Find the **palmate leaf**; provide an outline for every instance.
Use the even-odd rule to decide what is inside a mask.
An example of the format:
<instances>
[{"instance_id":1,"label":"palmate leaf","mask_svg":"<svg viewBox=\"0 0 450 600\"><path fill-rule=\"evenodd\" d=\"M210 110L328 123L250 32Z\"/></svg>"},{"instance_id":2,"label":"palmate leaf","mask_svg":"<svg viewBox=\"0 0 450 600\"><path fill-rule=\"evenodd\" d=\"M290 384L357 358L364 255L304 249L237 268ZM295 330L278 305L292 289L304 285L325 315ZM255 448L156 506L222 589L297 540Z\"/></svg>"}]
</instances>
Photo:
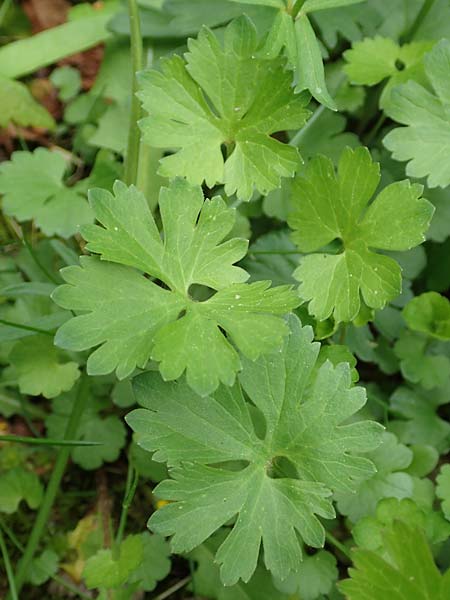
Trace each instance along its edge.
<instances>
[{"instance_id":1,"label":"palmate leaf","mask_svg":"<svg viewBox=\"0 0 450 600\"><path fill-rule=\"evenodd\" d=\"M401 161L409 161L406 167L406 175L418 178L427 177L428 187L447 187L450 183L450 122L449 118L450 106L450 41L444 40L438 44L424 57L425 73L434 92L412 81L392 91L390 104L387 113L391 118L406 126L393 129L384 139L384 144L392 153L394 159Z\"/></svg>"},{"instance_id":2,"label":"palmate leaf","mask_svg":"<svg viewBox=\"0 0 450 600\"><path fill-rule=\"evenodd\" d=\"M291 74L284 69L284 62L277 58L272 61L257 57L258 42L254 26L245 16L232 22L225 31L223 48L210 29L203 28L197 39L188 41L189 51L184 60L177 55L162 62L162 72L152 69L142 73L140 97L149 116L140 121L145 141L151 146L178 149L175 153L161 160L160 174L171 178L183 175L194 185L205 181L210 188L217 183L224 183L227 195L237 194L240 199L250 200L254 189L264 194L280 186L281 177L292 177L296 171L300 160L297 149L272 138L271 133L302 127L310 113L305 108L309 101L309 94L294 95L291 85ZM227 147L228 157L223 160L222 145Z\"/></svg>"},{"instance_id":3,"label":"palmate leaf","mask_svg":"<svg viewBox=\"0 0 450 600\"><path fill-rule=\"evenodd\" d=\"M373 202L367 206L380 181L379 165L373 162L368 149L361 147L354 150L346 148L342 154L336 175L332 161L324 156L318 156L309 163L305 176L299 177L294 181L292 198L293 210L288 221L294 231L293 238L300 251L313 254L303 257L294 275L300 283L299 294L305 301L309 301L309 311L320 320L333 316L337 322L354 320L363 305L379 310L401 293L401 268L393 258L374 252L372 248L395 251L407 250L423 242L434 209L430 203L421 197L422 186L405 181L396 182L384 188ZM342 240L343 250L336 254L320 250L335 239Z\"/></svg>"},{"instance_id":4,"label":"palmate leaf","mask_svg":"<svg viewBox=\"0 0 450 600\"><path fill-rule=\"evenodd\" d=\"M391 90L397 85L413 80L419 83L426 83L423 62L423 55L433 47L434 43L429 41L421 42L414 42L400 46L391 39L378 36L372 39L368 38L354 43L351 49L343 53L347 64L344 69L351 82L361 85L373 86L388 78L388 80L380 97L380 107L385 108L389 107Z\"/></svg>"},{"instance_id":5,"label":"palmate leaf","mask_svg":"<svg viewBox=\"0 0 450 600\"><path fill-rule=\"evenodd\" d=\"M307 89L317 101L331 109L336 110L336 106L327 89L320 45L310 21L308 14L318 11L360 3L364 0L310 0L294 2L287 0L232 0L233 2L274 7L279 9L265 43L262 54L268 59L277 57L282 49L287 57L289 66L294 70L295 91L300 92Z\"/></svg>"},{"instance_id":6,"label":"palmate leaf","mask_svg":"<svg viewBox=\"0 0 450 600\"><path fill-rule=\"evenodd\" d=\"M137 366L144 367L150 358L159 361L162 377L169 380L178 378L186 370L188 383L200 394L209 394L221 381L231 386L241 365L237 349L252 360L279 346L288 329L280 316L288 312L299 303L289 285L269 289L270 282L242 283L249 277L246 272L233 264L245 255L248 241L240 239L223 240L233 227L236 213L217 197L204 202L201 187L191 186L184 180L175 180L168 189L162 188L159 203L164 235L162 240L143 194L118 182L114 185L114 195L99 189L91 192L90 201L100 225L86 226L82 232L88 243L87 248L103 258L81 257L81 265L63 269L62 274L68 284L56 289L52 296L59 305L83 313L73 318L57 331L56 345L73 350L83 350L100 346L88 359L87 368L90 375L107 374L115 369L119 378L126 378ZM218 291L205 301L199 303L190 296L195 283ZM162 281L168 289L162 288L142 273Z\"/></svg>"},{"instance_id":7,"label":"palmate leaf","mask_svg":"<svg viewBox=\"0 0 450 600\"><path fill-rule=\"evenodd\" d=\"M152 515L148 526L162 535L172 535L173 552L186 552L195 548L231 519L236 517L233 528L216 553L216 560L221 566L221 578L225 585L249 580L256 568L260 547L263 543L265 566L277 577L283 579L297 570L302 557L300 538L308 545L319 547L324 544L324 529L315 515L333 519L334 512L330 499L333 490L352 492L360 481L374 474L374 465L360 454L372 450L379 445L382 428L378 423L363 421L346 424L347 419L359 410L366 402L363 388L351 388L350 368L344 363L335 368L327 361L315 374L314 369L320 345L311 342L313 335L311 327L302 327L297 317L290 315L290 334L281 351L259 358L255 363L245 359L239 382L259 413L252 414L239 385L229 388L222 386L209 398L200 398L182 382L167 384L154 371L135 377L135 390L138 403L144 407L129 414L126 421L140 434L139 443L146 450L155 451L154 460L166 461L172 468L172 479L163 482L155 489L158 496L172 502ZM255 429L255 421L265 432L262 439ZM234 469L226 466L234 461Z\"/></svg>"}]
</instances>

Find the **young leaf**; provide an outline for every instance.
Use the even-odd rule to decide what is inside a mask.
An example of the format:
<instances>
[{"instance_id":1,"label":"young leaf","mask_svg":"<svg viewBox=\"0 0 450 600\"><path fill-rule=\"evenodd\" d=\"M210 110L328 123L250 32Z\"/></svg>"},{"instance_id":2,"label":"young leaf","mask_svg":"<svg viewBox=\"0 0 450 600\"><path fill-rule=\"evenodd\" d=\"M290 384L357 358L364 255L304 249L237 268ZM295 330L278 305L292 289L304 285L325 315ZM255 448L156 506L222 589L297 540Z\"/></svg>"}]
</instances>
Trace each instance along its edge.
<instances>
[{"instance_id":1,"label":"young leaf","mask_svg":"<svg viewBox=\"0 0 450 600\"><path fill-rule=\"evenodd\" d=\"M259 413L255 417L266 432L262 440L256 432L249 406L237 385L232 388L221 387L209 398L199 398L183 383L164 384L157 373L148 372L135 379L136 400L145 408L134 411L126 418L130 426L141 435L140 442L145 449L156 452L154 458L173 466L172 479L163 482L155 489L158 496L171 502L152 515L148 526L162 535L172 535L173 552L191 551L232 518L237 517L234 526L216 554L216 560L221 566L221 577L224 585L232 585L240 579L248 582L255 570L261 544L264 548L264 560L267 568L277 577L283 579L297 570L302 554L299 536L308 545L319 547L324 544L324 529L315 515L332 518L334 513L329 497L333 491L353 491L361 479L374 475L373 463L359 455L379 445L381 426L370 421L342 424L365 404L363 388L352 388L349 367L344 363L335 368L327 361L311 381L320 344L312 343L311 327L302 327L297 317L289 316L291 332L282 350L253 362L246 360L239 381ZM239 461L232 470L225 465L231 461Z\"/></svg>"},{"instance_id":2,"label":"young leaf","mask_svg":"<svg viewBox=\"0 0 450 600\"><path fill-rule=\"evenodd\" d=\"M102 588L111 589L118 588L124 585L133 571L138 568L143 556L143 543L140 535L131 535L126 537L120 546L119 553L119 557L115 558L111 549L101 549L87 560L84 568L83 575L86 585L89 589L96 588Z\"/></svg>"},{"instance_id":3,"label":"young leaf","mask_svg":"<svg viewBox=\"0 0 450 600\"><path fill-rule=\"evenodd\" d=\"M31 126L49 129L53 129L55 125L54 119L46 109L34 99L26 85L20 82L9 79L0 75L0 88L1 92L0 109L0 126L4 127L12 123L25 127Z\"/></svg>"},{"instance_id":4,"label":"young leaf","mask_svg":"<svg viewBox=\"0 0 450 600\"><path fill-rule=\"evenodd\" d=\"M21 467L16 467L0 475L0 511L9 514L14 513L18 508L21 501L25 500L28 505L31 509L36 509L40 504L42 500L43 492L42 486L36 473L25 469Z\"/></svg>"},{"instance_id":5,"label":"young leaf","mask_svg":"<svg viewBox=\"0 0 450 600\"><path fill-rule=\"evenodd\" d=\"M426 200L421 198L422 186L405 181L396 182L384 188L373 202L367 206L379 183L379 164L373 163L368 149L361 147L354 150L348 148L342 153L336 177L332 161L324 156L318 156L309 163L304 177L297 177L293 185L292 203L294 207L288 222L294 231L293 238L301 252L317 252L334 240L341 239L344 250L337 254L320 252L303 257L294 275L300 283L299 294L305 301L309 301L309 312L322 321L332 315L336 321L350 321L356 318L364 302L370 308L380 309L401 293L401 270L397 262L388 256L374 252L372 248L384 250L407 250L421 243L433 213L433 206Z\"/></svg>"},{"instance_id":6,"label":"young leaf","mask_svg":"<svg viewBox=\"0 0 450 600\"><path fill-rule=\"evenodd\" d=\"M407 324L410 329L424 333L441 340L450 340L450 302L446 297L441 295L436 292L428 292L416 297L407 304L402 313Z\"/></svg>"},{"instance_id":7,"label":"young leaf","mask_svg":"<svg viewBox=\"0 0 450 600\"><path fill-rule=\"evenodd\" d=\"M347 600L359 600L366 598L373 600L406 600L429 600L446 600L450 594L450 570L443 576L439 571L436 565L424 534L421 530L399 520L395 522L390 530L384 534L384 547L387 554L386 558L380 557L377 553L367 550L357 550L354 554L354 568L350 568L349 573L351 577L339 584L340 590L345 593Z\"/></svg>"},{"instance_id":8,"label":"young leaf","mask_svg":"<svg viewBox=\"0 0 450 600\"><path fill-rule=\"evenodd\" d=\"M64 348L78 351L101 345L88 359L87 368L91 375L107 374L115 369L119 378L126 378L137 366L144 367L150 358L160 362L160 371L166 380L176 379L186 371L188 384L203 396L214 390L221 381L231 386L241 364L237 351L223 333L224 329L241 352L252 359L279 346L288 328L279 316L287 313L299 303L289 285L269 289L269 281L244 284L249 274L233 264L246 254L247 242L241 239L222 241L233 228L235 212L227 207L220 197L204 202L201 187L193 187L183 180L175 180L168 189L162 188L159 203L164 233L164 241L160 236L144 196L133 187L128 188L120 182L115 183L114 196L103 190L92 190L90 198L97 220L102 224L84 228L83 234L88 241L87 249L101 255L102 261L91 257L82 257L80 266L65 268L62 272L67 284L57 289L52 296L59 305L85 313L70 320L57 331L56 344ZM195 283L218 291L204 302L197 302L191 296L191 288ZM142 274L146 273L165 283L168 289L164 289Z\"/></svg>"},{"instance_id":9,"label":"young leaf","mask_svg":"<svg viewBox=\"0 0 450 600\"><path fill-rule=\"evenodd\" d=\"M143 555L140 564L135 571L132 572L129 578L129 582L132 583L138 582L140 590L151 591L156 587L157 582L165 578L169 573L171 569L170 552L170 545L160 536L156 535L152 535L148 532L143 532L141 536L143 547Z\"/></svg>"},{"instance_id":10,"label":"young leaf","mask_svg":"<svg viewBox=\"0 0 450 600\"><path fill-rule=\"evenodd\" d=\"M67 238L79 231L80 226L92 221L92 212L85 198L72 189L65 186L63 182L63 176L67 166L66 162L62 155L40 147L33 152L18 151L13 153L11 161L6 161L0 164L0 193L4 194L3 207L5 214L15 217L19 222L34 220L36 225L48 236L57 235Z\"/></svg>"},{"instance_id":11,"label":"young leaf","mask_svg":"<svg viewBox=\"0 0 450 600\"><path fill-rule=\"evenodd\" d=\"M450 108L450 86L448 82L450 78L450 41L443 39L424 59L426 76L434 92L411 80L406 84L392 91L390 104L387 113L394 120L406 126L393 129L384 139L384 144L392 153L393 158L400 161L409 161L406 167L407 175L418 178L427 177L428 187L447 187L450 183L450 126L448 115Z\"/></svg>"},{"instance_id":12,"label":"young leaf","mask_svg":"<svg viewBox=\"0 0 450 600\"><path fill-rule=\"evenodd\" d=\"M32 560L27 573L27 580L34 586L40 586L46 582L54 575L55 575L58 569L59 559L58 555L52 549L46 549L37 557Z\"/></svg>"},{"instance_id":13,"label":"young leaf","mask_svg":"<svg viewBox=\"0 0 450 600\"><path fill-rule=\"evenodd\" d=\"M16 376L21 393L37 396L42 395L47 398L53 398L65 391L69 391L80 376L79 366L76 362L67 360L67 356L54 346L52 338L44 335L37 335L29 339L18 341L13 347L8 357L13 370L14 376Z\"/></svg>"},{"instance_id":14,"label":"young leaf","mask_svg":"<svg viewBox=\"0 0 450 600\"><path fill-rule=\"evenodd\" d=\"M343 56L347 62L344 70L352 83L371 86L375 85L388 78L380 98L380 107L384 109L388 108L390 104L390 95L393 87L411 80L421 83L426 83L426 79L423 64L423 58L426 52L432 49L434 42L414 42L400 46L391 39L378 36L374 38L366 38L353 44L351 49L346 51Z\"/></svg>"},{"instance_id":15,"label":"young leaf","mask_svg":"<svg viewBox=\"0 0 450 600\"><path fill-rule=\"evenodd\" d=\"M196 40L190 40L185 62L178 55L162 62L162 71L150 70L142 73L140 98L149 115L140 122L145 141L151 146L178 149L175 153L161 160L160 174L168 177L183 176L196 185L205 181L210 188L217 183L224 183L227 196L236 193L242 200L250 200L255 188L263 195L280 186L281 177L292 177L296 171L300 161L297 149L270 136L274 132L302 127L310 113L305 108L309 100L308 94L295 95L291 87L291 74L284 70L281 58L268 61L256 56L258 43L254 26L245 16L233 22L226 28L223 47L209 29L203 28ZM222 145L227 147L228 157L223 160Z\"/></svg>"}]
</instances>

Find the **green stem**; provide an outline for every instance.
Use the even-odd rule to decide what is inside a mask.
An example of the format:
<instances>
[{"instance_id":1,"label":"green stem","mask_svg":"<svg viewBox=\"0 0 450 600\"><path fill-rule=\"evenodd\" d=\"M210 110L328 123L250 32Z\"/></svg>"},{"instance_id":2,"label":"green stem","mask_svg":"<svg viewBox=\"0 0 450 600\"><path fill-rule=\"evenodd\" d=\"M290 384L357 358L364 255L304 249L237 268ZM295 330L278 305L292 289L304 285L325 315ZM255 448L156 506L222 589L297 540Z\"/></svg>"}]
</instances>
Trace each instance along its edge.
<instances>
[{"instance_id":1,"label":"green stem","mask_svg":"<svg viewBox=\"0 0 450 600\"><path fill-rule=\"evenodd\" d=\"M73 593L78 597L88 600L92 600L92 597L85 594L74 585L64 579L64 578L57 575L52 575L47 572L48 576L55 581ZM23 553L24 552L24 548L11 529L6 525L0 517L0 529L2 529L19 551Z\"/></svg>"},{"instance_id":2,"label":"green stem","mask_svg":"<svg viewBox=\"0 0 450 600\"><path fill-rule=\"evenodd\" d=\"M22 329L28 331L34 332L36 333L48 335L52 337L54 336L54 332L53 332L35 327L14 322L8 321L9 320L0 319L0 324L13 327L18 329Z\"/></svg>"},{"instance_id":3,"label":"green stem","mask_svg":"<svg viewBox=\"0 0 450 600\"><path fill-rule=\"evenodd\" d=\"M41 262L34 251L34 250L24 235L23 238L23 243L29 252L33 260L38 267L47 278L53 283L57 285L60 283L46 268Z\"/></svg>"},{"instance_id":4,"label":"green stem","mask_svg":"<svg viewBox=\"0 0 450 600\"><path fill-rule=\"evenodd\" d=\"M4 564L9 586L11 600L18 600L18 595L14 578L14 576L9 556L6 544L3 535L3 533L0 529L0 546L1 552L3 556Z\"/></svg>"},{"instance_id":5,"label":"green stem","mask_svg":"<svg viewBox=\"0 0 450 600\"><path fill-rule=\"evenodd\" d=\"M118 560L120 552L120 546L122 542L125 530L128 513L129 508L132 502L138 483L139 475L131 463L129 463L124 497L120 519L113 550L114 558Z\"/></svg>"},{"instance_id":6,"label":"green stem","mask_svg":"<svg viewBox=\"0 0 450 600\"><path fill-rule=\"evenodd\" d=\"M59 446L69 446L73 447L84 446L100 446L104 444L100 442L86 441L82 440L78 441L74 440L58 440L47 438L35 438L27 436L5 435L0 435L0 442L9 442L36 445Z\"/></svg>"},{"instance_id":7,"label":"green stem","mask_svg":"<svg viewBox=\"0 0 450 600\"><path fill-rule=\"evenodd\" d=\"M327 106L321 105L316 108L311 117L306 123L295 135L291 140L289 144L293 146L299 146L302 140L302 139L309 130L324 113L327 109ZM334 94L337 93L347 77L342 73L339 78L335 89Z\"/></svg>"},{"instance_id":8,"label":"green stem","mask_svg":"<svg viewBox=\"0 0 450 600\"><path fill-rule=\"evenodd\" d=\"M64 446L59 450L52 473L45 492L44 498L35 519L34 524L23 555L18 565L16 573L16 580L17 592L19 593L25 581L26 574L30 563L37 549L48 520L65 471L71 450L71 446ZM82 415L86 405L88 397L87 391L88 381L87 377L83 375L79 383L76 395L63 437L64 440L71 440L75 439Z\"/></svg>"},{"instance_id":9,"label":"green stem","mask_svg":"<svg viewBox=\"0 0 450 600\"><path fill-rule=\"evenodd\" d=\"M327 531L326 532L326 540L334 546L351 561L352 561L352 557L350 552L346 547L346 546L339 541L334 535Z\"/></svg>"},{"instance_id":10,"label":"green stem","mask_svg":"<svg viewBox=\"0 0 450 600\"><path fill-rule=\"evenodd\" d=\"M139 161L140 139L140 134L138 124L141 114L141 107L140 102L136 95L138 88L136 73L143 69L143 46L140 28L139 12L136 0L128 0L129 18L131 38L132 80L132 92L130 116L130 123L128 137L128 142L125 163L124 178L127 185L136 184Z\"/></svg>"},{"instance_id":11,"label":"green stem","mask_svg":"<svg viewBox=\"0 0 450 600\"><path fill-rule=\"evenodd\" d=\"M301 253L297 250L269 250L265 251L261 250L249 250L248 254L251 255L297 255Z\"/></svg>"},{"instance_id":12,"label":"green stem","mask_svg":"<svg viewBox=\"0 0 450 600\"><path fill-rule=\"evenodd\" d=\"M381 113L374 126L373 127L368 133L364 140L364 145L369 146L382 127L386 121L387 120L387 116L383 113Z\"/></svg>"},{"instance_id":13,"label":"green stem","mask_svg":"<svg viewBox=\"0 0 450 600\"><path fill-rule=\"evenodd\" d=\"M179 581L163 592L157 596L156 596L154 600L165 600L171 597L177 591L181 589L185 586L191 581L191 578L192 577L188 576L183 579Z\"/></svg>"},{"instance_id":14,"label":"green stem","mask_svg":"<svg viewBox=\"0 0 450 600\"><path fill-rule=\"evenodd\" d=\"M297 17L306 0L297 0L297 1L293 8L291 13L294 20Z\"/></svg>"},{"instance_id":15,"label":"green stem","mask_svg":"<svg viewBox=\"0 0 450 600\"><path fill-rule=\"evenodd\" d=\"M5 0L0 8L0 26L3 25L4 20L11 6L12 2L12 0Z\"/></svg>"},{"instance_id":16,"label":"green stem","mask_svg":"<svg viewBox=\"0 0 450 600\"><path fill-rule=\"evenodd\" d=\"M425 0L425 1L414 22L406 34L402 38L403 43L412 41L420 26L424 21L431 9L433 5L435 0Z\"/></svg>"}]
</instances>

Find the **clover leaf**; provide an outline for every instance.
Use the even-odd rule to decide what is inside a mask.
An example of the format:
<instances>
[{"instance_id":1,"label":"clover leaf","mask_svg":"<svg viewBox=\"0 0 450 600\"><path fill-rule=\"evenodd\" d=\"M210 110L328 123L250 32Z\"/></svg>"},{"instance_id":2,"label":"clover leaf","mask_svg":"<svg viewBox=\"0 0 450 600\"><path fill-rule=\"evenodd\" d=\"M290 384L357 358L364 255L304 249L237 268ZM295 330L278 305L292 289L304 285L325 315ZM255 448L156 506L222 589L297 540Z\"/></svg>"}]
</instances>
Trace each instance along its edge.
<instances>
[{"instance_id":1,"label":"clover leaf","mask_svg":"<svg viewBox=\"0 0 450 600\"><path fill-rule=\"evenodd\" d=\"M36 225L48 236L57 235L67 238L78 232L81 225L92 222L92 212L85 198L73 188L66 187L63 182L63 177L67 167L67 163L62 155L44 148L37 148L34 152L20 151L14 152L10 161L6 161L0 164L0 193L4 195L3 202L3 209L6 215L12 216L20 222L34 220Z\"/></svg>"},{"instance_id":2,"label":"clover leaf","mask_svg":"<svg viewBox=\"0 0 450 600\"><path fill-rule=\"evenodd\" d=\"M450 89L448 82L450 75L450 41L444 40L437 44L424 58L426 76L433 91L412 80L392 91L390 104L387 113L392 119L406 126L393 129L384 139L384 144L392 153L394 159L400 161L409 161L406 167L406 175L418 178L427 177L428 187L447 187L450 183L450 124L449 120L450 102Z\"/></svg>"},{"instance_id":3,"label":"clover leaf","mask_svg":"<svg viewBox=\"0 0 450 600\"><path fill-rule=\"evenodd\" d=\"M223 48L210 29L203 28L196 40L189 40L185 61L178 55L162 62L162 71L152 69L142 73L140 97L149 116L140 121L144 139L150 146L177 149L175 153L162 159L159 173L170 178L182 175L195 185L204 182L211 188L217 183L224 183L227 196L236 193L242 200L250 200L255 189L264 194L278 187L282 177L292 177L300 164L298 150L271 137L272 133L302 127L310 113L305 108L309 100L309 94L295 95L291 87L291 74L284 69L282 59L268 61L256 56L258 44L255 28L248 18L243 17L232 22L225 31ZM227 159L223 159L222 146L227 148Z\"/></svg>"},{"instance_id":4,"label":"clover leaf","mask_svg":"<svg viewBox=\"0 0 450 600\"><path fill-rule=\"evenodd\" d=\"M334 512L330 499L332 492L340 490L352 493L361 480L374 474L374 465L360 454L378 447L382 426L371 421L345 422L366 403L363 388L352 387L349 365L341 364L335 367L327 360L315 374L314 369L320 345L312 342L313 333L311 327L302 327L298 318L291 314L289 321L291 332L281 351L260 358L254 362L245 359L239 382L253 404L247 403L238 384L232 388L221 387L208 398L198 397L182 382L167 384L154 372L148 372L135 378L136 399L144 408L129 413L127 420L133 430L140 434L139 442L145 450L155 451L153 459L166 462L172 467L171 478L159 484L155 491L158 496L171 502L153 514L149 522L150 528L163 535L172 535L173 552L186 552L195 548L231 519L236 518L232 529L217 551L216 560L221 566L221 578L224 585L233 585L240 579L248 582L256 568L260 547L263 543L265 564L275 577L283 579L297 570L303 555L299 538L313 547L323 546L325 532L316 515L333 519Z\"/></svg>"},{"instance_id":5,"label":"clover leaf","mask_svg":"<svg viewBox=\"0 0 450 600\"><path fill-rule=\"evenodd\" d=\"M101 255L102 261L92 257L81 257L81 266L71 266L61 271L67 284L56 289L52 296L59 305L82 313L64 324L56 333L55 344L71 350L84 350L100 345L89 357L87 367L90 375L107 374L115 369L119 378L126 378L137 366L144 367L150 358L160 362L160 372L166 380L176 379L186 371L188 383L203 396L214 390L221 381L231 386L241 365L238 352L232 343L246 356L252 359L279 346L288 328L279 316L288 312L299 303L289 285L269 289L270 282L242 283L249 277L246 272L233 264L245 255L248 241L236 238L222 241L233 228L236 213L219 197L205 201L200 187L190 186L185 180L177 180L161 192L159 203L164 235L162 239L143 195L132 186L128 188L122 183L116 182L113 195L104 190L90 191L91 205L100 224L84 227L83 234L88 241L87 249ZM192 295L195 284L218 291L203 302L196 301ZM165 287L146 277L144 272L162 282Z\"/></svg>"},{"instance_id":6,"label":"clover leaf","mask_svg":"<svg viewBox=\"0 0 450 600\"><path fill-rule=\"evenodd\" d=\"M381 250L408 250L422 242L434 210L431 204L421 197L422 186L405 181L396 182L384 188L373 202L368 204L380 181L379 165L373 162L368 149L361 147L354 150L347 147L341 155L336 176L332 161L321 155L310 161L304 176L296 178L293 185L293 210L288 221L294 231L293 239L301 252L313 253L302 258L294 276L300 283L299 296L309 303L309 311L321 321L333 315L336 321L350 321L356 318L362 306L378 309L401 293L401 268L393 258L373 251L374 247ZM342 251L333 254L323 247L335 240L342 241Z\"/></svg>"}]
</instances>

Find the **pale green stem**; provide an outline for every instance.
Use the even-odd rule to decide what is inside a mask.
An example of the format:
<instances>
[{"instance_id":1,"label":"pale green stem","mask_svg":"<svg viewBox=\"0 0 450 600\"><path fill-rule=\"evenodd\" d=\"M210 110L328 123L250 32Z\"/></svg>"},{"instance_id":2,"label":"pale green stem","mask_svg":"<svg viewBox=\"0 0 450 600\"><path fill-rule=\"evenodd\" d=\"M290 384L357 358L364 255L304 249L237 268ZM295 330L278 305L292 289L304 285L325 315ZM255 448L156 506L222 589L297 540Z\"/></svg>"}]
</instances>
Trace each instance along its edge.
<instances>
[{"instance_id":1,"label":"pale green stem","mask_svg":"<svg viewBox=\"0 0 450 600\"><path fill-rule=\"evenodd\" d=\"M46 526L67 465L71 450L71 446L64 446L59 449L52 473L45 492L43 500L35 519L34 524L23 555L18 565L15 578L17 589L17 593L19 593L25 581L26 575L31 561L38 547ZM75 439L80 422L83 413L88 399L87 388L87 377L82 375L63 437L64 440L71 440ZM10 600L13 600L13 596L9 595Z\"/></svg>"},{"instance_id":2,"label":"pale green stem","mask_svg":"<svg viewBox=\"0 0 450 600\"><path fill-rule=\"evenodd\" d=\"M0 547L3 558L6 573L9 587L9 591L11 600L18 600L18 595L13 572L7 548L3 535L3 533L0 528Z\"/></svg>"},{"instance_id":3,"label":"pale green stem","mask_svg":"<svg viewBox=\"0 0 450 600\"><path fill-rule=\"evenodd\" d=\"M144 62L143 55L144 55L140 24L139 12L137 4L137 0L128 0L131 46L132 79L130 119L127 148L125 161L124 178L127 185L136 184L139 160L140 140L140 133L138 124L141 114L141 107L140 102L136 95L138 88L136 73L142 70Z\"/></svg>"}]
</instances>

